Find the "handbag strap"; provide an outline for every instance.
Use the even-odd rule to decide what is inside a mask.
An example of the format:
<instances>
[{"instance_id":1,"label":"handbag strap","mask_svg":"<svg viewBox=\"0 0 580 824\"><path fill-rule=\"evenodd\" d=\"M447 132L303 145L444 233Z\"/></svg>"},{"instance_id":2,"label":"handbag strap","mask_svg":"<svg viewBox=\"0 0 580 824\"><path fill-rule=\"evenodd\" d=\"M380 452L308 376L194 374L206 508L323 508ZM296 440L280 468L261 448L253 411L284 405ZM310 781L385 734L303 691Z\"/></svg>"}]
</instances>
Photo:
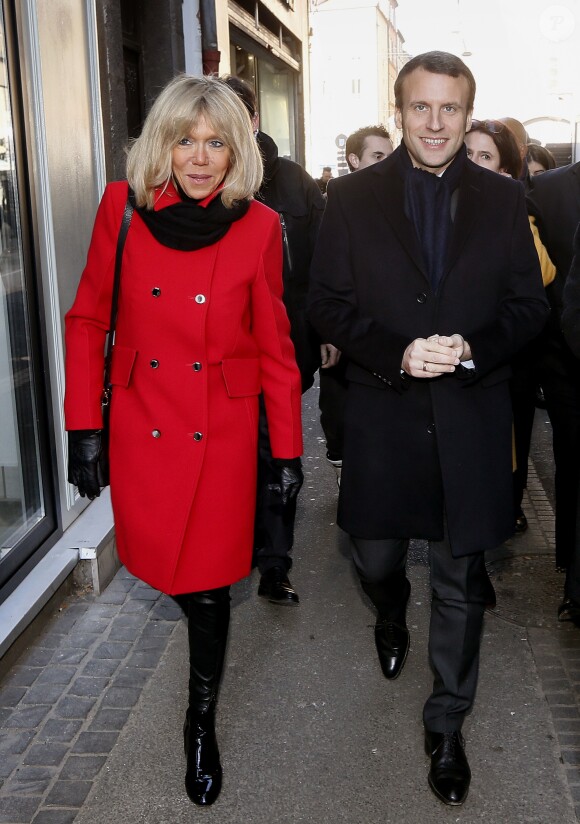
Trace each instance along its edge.
<instances>
[{"instance_id":1,"label":"handbag strap","mask_svg":"<svg viewBox=\"0 0 580 824\"><path fill-rule=\"evenodd\" d=\"M132 205L128 199L127 199L117 241L114 276L111 307L111 311L105 360L104 381L104 390L107 400L110 389L110 371L117 314L122 260L125 243L134 210Z\"/></svg>"}]
</instances>

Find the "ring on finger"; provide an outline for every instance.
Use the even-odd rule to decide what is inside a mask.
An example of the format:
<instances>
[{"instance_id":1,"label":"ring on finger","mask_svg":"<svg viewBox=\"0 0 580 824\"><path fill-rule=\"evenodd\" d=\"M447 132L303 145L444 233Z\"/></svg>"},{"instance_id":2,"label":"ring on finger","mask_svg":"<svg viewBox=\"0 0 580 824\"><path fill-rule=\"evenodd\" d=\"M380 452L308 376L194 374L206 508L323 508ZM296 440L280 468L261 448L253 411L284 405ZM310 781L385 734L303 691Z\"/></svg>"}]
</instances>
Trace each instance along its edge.
<instances>
[{"instance_id":1,"label":"ring on finger","mask_svg":"<svg viewBox=\"0 0 580 824\"><path fill-rule=\"evenodd\" d=\"M424 362L422 367L423 371L427 371L427 364L428 363Z\"/></svg>"}]
</instances>

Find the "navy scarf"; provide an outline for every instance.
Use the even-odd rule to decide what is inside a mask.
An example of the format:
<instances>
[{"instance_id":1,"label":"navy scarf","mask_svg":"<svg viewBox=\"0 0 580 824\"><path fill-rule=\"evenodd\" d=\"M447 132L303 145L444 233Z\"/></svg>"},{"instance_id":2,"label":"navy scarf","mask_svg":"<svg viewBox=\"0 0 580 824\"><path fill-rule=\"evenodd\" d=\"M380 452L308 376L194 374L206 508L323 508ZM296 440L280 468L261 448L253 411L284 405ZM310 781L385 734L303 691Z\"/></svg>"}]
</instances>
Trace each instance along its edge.
<instances>
[{"instance_id":1,"label":"navy scarf","mask_svg":"<svg viewBox=\"0 0 580 824\"><path fill-rule=\"evenodd\" d=\"M403 142L399 156L405 187L404 212L407 217L414 224L424 257L432 289L436 292L443 274L452 227L451 210L451 200L453 193L458 187L467 156L465 146L461 148L442 176L415 167Z\"/></svg>"}]
</instances>

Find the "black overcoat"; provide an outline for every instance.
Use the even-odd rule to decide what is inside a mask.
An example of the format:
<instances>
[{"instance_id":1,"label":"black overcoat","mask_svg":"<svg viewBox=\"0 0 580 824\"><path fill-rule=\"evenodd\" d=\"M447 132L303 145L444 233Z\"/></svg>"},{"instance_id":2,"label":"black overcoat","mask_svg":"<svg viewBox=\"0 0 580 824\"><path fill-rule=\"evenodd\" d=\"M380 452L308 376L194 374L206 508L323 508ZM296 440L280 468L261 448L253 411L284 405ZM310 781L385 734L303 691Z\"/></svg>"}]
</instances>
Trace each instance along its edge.
<instances>
[{"instance_id":1,"label":"black overcoat","mask_svg":"<svg viewBox=\"0 0 580 824\"><path fill-rule=\"evenodd\" d=\"M541 330L549 313L526 211L522 184L466 161L451 207L453 226L444 274L435 294L430 286L416 230L404 212L404 184L397 149L387 160L331 183L313 263L309 304L310 319L322 338L339 347L349 358L344 450L338 522L347 532L363 538L413 537L441 540L445 514L453 555L465 555L496 547L513 533L511 411L508 382L510 357ZM403 352L412 339L434 335L462 334L471 346L476 369L423 380L400 374Z\"/></svg>"},{"instance_id":2,"label":"black overcoat","mask_svg":"<svg viewBox=\"0 0 580 824\"><path fill-rule=\"evenodd\" d=\"M258 142L264 161L264 179L257 197L279 214L282 229L284 302L290 322L292 339L295 349L296 360L301 373L303 393L314 384L314 376L320 366L320 341L306 318L306 297L308 291L311 261L320 224L324 210L325 202L315 182L299 164L278 155L278 147L269 135L259 131Z\"/></svg>"},{"instance_id":3,"label":"black overcoat","mask_svg":"<svg viewBox=\"0 0 580 824\"><path fill-rule=\"evenodd\" d=\"M552 308L550 318L538 343L539 361L541 369L565 376L574 383L580 381L580 365L572 354L561 330L563 305L563 295L572 261L574 236L580 217L580 162L553 170L532 178L528 198L528 212L535 217L542 242L556 267L556 278L546 289L546 294ZM565 321L569 329L570 314Z\"/></svg>"}]
</instances>

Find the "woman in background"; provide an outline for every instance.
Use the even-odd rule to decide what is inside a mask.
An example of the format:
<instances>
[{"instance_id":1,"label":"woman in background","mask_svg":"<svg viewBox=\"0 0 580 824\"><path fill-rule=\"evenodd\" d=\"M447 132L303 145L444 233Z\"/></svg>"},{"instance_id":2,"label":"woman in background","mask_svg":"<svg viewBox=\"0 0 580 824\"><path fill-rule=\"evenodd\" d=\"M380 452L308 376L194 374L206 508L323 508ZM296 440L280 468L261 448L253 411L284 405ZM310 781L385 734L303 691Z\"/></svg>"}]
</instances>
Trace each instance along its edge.
<instances>
[{"instance_id":1,"label":"woman in background","mask_svg":"<svg viewBox=\"0 0 580 824\"><path fill-rule=\"evenodd\" d=\"M531 143L527 145L527 163L530 176L535 176L543 173L548 170L556 168L556 162L552 153L546 148L539 145Z\"/></svg>"},{"instance_id":2,"label":"woman in background","mask_svg":"<svg viewBox=\"0 0 580 824\"><path fill-rule=\"evenodd\" d=\"M160 93L128 155L127 180L108 184L99 207L87 259L74 303L66 317L66 427L69 431L69 480L91 499L99 494L96 465L101 447L103 353L111 306L115 253L121 221L128 196L135 208L124 249L117 323L111 368L110 481L119 557L132 574L177 600L187 614L190 658L189 703L184 728L187 794L195 804L212 805L221 790L222 772L215 732L215 713L229 625L231 584L250 574L255 507L259 393L264 394L272 451L282 467L279 495L284 501L296 494L301 482L301 386L282 297L282 254L279 216L252 198L262 181L262 162L245 107L234 92L217 79L180 76Z\"/></svg>"}]
</instances>

